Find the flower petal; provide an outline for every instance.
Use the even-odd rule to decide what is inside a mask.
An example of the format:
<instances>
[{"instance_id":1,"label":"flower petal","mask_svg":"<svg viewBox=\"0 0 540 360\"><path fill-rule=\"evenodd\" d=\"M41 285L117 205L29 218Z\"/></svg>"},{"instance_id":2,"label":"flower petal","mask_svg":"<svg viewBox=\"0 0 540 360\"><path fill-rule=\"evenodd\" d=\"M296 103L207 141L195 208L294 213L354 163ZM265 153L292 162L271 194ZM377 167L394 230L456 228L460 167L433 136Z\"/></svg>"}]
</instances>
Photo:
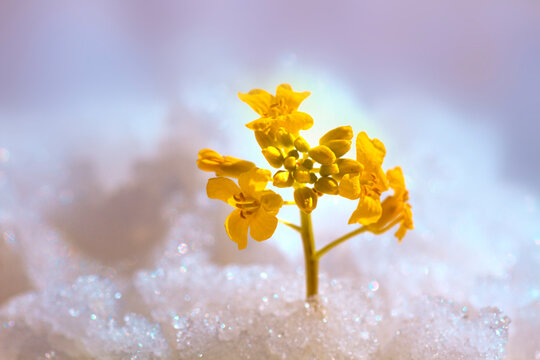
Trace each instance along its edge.
<instances>
[{"instance_id":1,"label":"flower petal","mask_svg":"<svg viewBox=\"0 0 540 360\"><path fill-rule=\"evenodd\" d=\"M299 106L311 93L307 91L303 92L294 92L289 84L282 84L277 87L276 94L276 99L278 102L282 101L286 104L287 108L292 111L296 110Z\"/></svg>"},{"instance_id":2,"label":"flower petal","mask_svg":"<svg viewBox=\"0 0 540 360\"><path fill-rule=\"evenodd\" d=\"M368 225L376 222L380 217L382 213L382 207L379 199L376 199L369 196L364 196L359 202L357 209L353 213L350 218L348 224L359 223L363 225Z\"/></svg>"},{"instance_id":3,"label":"flower petal","mask_svg":"<svg viewBox=\"0 0 540 360\"><path fill-rule=\"evenodd\" d=\"M225 223L225 227L228 235L234 242L238 244L238 248L239 250L247 248L247 236L249 224L249 220L241 216L241 210L235 209L227 218Z\"/></svg>"},{"instance_id":4,"label":"flower petal","mask_svg":"<svg viewBox=\"0 0 540 360\"><path fill-rule=\"evenodd\" d=\"M242 191L246 196L256 197L255 193L264 190L267 184L272 178L271 172L269 170L256 168L240 175L239 180L239 184Z\"/></svg>"},{"instance_id":5,"label":"flower petal","mask_svg":"<svg viewBox=\"0 0 540 360\"><path fill-rule=\"evenodd\" d=\"M343 176L343 177L339 185L339 195L349 199L354 200L359 198L361 194L361 187L359 179L359 175L351 174L347 174Z\"/></svg>"},{"instance_id":6,"label":"flower petal","mask_svg":"<svg viewBox=\"0 0 540 360\"><path fill-rule=\"evenodd\" d=\"M254 216L250 218L250 234L253 239L257 241L263 241L271 237L275 231L277 226L278 221L276 217L268 213L262 209L259 209Z\"/></svg>"},{"instance_id":7,"label":"flower petal","mask_svg":"<svg viewBox=\"0 0 540 360\"><path fill-rule=\"evenodd\" d=\"M380 140L376 139L371 140L365 132L360 132L357 137L356 142L357 160L362 163L367 171L374 172L381 167L386 153L386 150L384 145Z\"/></svg>"},{"instance_id":8,"label":"flower petal","mask_svg":"<svg viewBox=\"0 0 540 360\"><path fill-rule=\"evenodd\" d=\"M281 196L270 190L266 190L261 197L261 203L262 209L272 215L276 215L279 211L283 204L283 200Z\"/></svg>"},{"instance_id":9,"label":"flower petal","mask_svg":"<svg viewBox=\"0 0 540 360\"><path fill-rule=\"evenodd\" d=\"M246 93L238 93L239 98L244 102L248 104L255 112L263 117L268 114L270 107L274 100L274 98L271 94L266 91L262 89L254 89Z\"/></svg>"},{"instance_id":10,"label":"flower petal","mask_svg":"<svg viewBox=\"0 0 540 360\"><path fill-rule=\"evenodd\" d=\"M393 169L389 169L387 172L387 177L389 184L389 186L393 189L394 189L396 195L401 194L406 190L405 187L405 182L404 177L402 171L402 169L398 166Z\"/></svg>"},{"instance_id":11,"label":"flower petal","mask_svg":"<svg viewBox=\"0 0 540 360\"><path fill-rule=\"evenodd\" d=\"M252 130L257 131L266 131L271 127L275 120L275 119L268 117L262 117L260 118L252 121L246 124L246 127Z\"/></svg>"},{"instance_id":12,"label":"flower petal","mask_svg":"<svg viewBox=\"0 0 540 360\"><path fill-rule=\"evenodd\" d=\"M242 191L237 184L233 181L227 178L221 177L218 177L209 179L206 188L207 192L207 196L212 199L218 199L224 201L234 207L235 202L233 198L234 195L238 194Z\"/></svg>"},{"instance_id":13,"label":"flower petal","mask_svg":"<svg viewBox=\"0 0 540 360\"><path fill-rule=\"evenodd\" d=\"M308 130L313 126L314 122L313 118L308 114L304 112L295 111L285 116L280 117L281 120L279 124L293 134L297 135L300 130Z\"/></svg>"}]
</instances>

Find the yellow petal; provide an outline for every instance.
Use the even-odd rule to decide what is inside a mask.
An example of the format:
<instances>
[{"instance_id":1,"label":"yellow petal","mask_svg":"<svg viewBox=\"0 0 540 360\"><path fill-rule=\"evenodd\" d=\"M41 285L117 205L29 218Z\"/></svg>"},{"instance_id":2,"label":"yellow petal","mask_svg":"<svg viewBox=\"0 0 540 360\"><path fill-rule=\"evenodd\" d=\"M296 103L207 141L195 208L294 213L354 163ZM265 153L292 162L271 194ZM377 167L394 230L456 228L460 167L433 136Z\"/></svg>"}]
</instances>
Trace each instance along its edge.
<instances>
[{"instance_id":1,"label":"yellow petal","mask_svg":"<svg viewBox=\"0 0 540 360\"><path fill-rule=\"evenodd\" d=\"M312 117L308 114L304 112L294 111L285 117L286 120L282 123L282 126L293 134L297 135L300 130L307 130L312 127L314 122Z\"/></svg>"},{"instance_id":2,"label":"yellow petal","mask_svg":"<svg viewBox=\"0 0 540 360\"><path fill-rule=\"evenodd\" d=\"M233 197L241 192L241 190L235 182L227 178L222 177L218 177L209 179L206 188L207 192L207 196L212 199L218 199L224 201L234 207L235 202Z\"/></svg>"},{"instance_id":3,"label":"yellow petal","mask_svg":"<svg viewBox=\"0 0 540 360\"><path fill-rule=\"evenodd\" d=\"M297 109L302 102L311 94L308 91L304 92L294 92L289 84L282 84L277 87L276 94L276 99L279 103L281 101L285 103L288 109L292 111Z\"/></svg>"},{"instance_id":4,"label":"yellow petal","mask_svg":"<svg viewBox=\"0 0 540 360\"><path fill-rule=\"evenodd\" d=\"M411 230L414 228L413 223L411 207L409 204L405 204L405 205L402 212L403 217L403 221L401 222L400 226L394 235L398 238L399 242L401 242L407 231L407 230Z\"/></svg>"},{"instance_id":5,"label":"yellow petal","mask_svg":"<svg viewBox=\"0 0 540 360\"><path fill-rule=\"evenodd\" d=\"M264 190L268 182L272 179L272 175L269 170L256 168L240 175L238 182L242 191L246 196L256 197L255 193Z\"/></svg>"},{"instance_id":6,"label":"yellow petal","mask_svg":"<svg viewBox=\"0 0 540 360\"><path fill-rule=\"evenodd\" d=\"M259 209L254 216L250 218L250 234L253 239L257 241L263 241L271 237L275 231L277 226L278 221L276 217L267 213L263 210Z\"/></svg>"},{"instance_id":7,"label":"yellow petal","mask_svg":"<svg viewBox=\"0 0 540 360\"><path fill-rule=\"evenodd\" d=\"M371 140L365 132L360 132L357 137L356 142L357 160L364 165L365 169L371 172L376 170L381 167L386 153L386 150L383 143L380 140L376 139Z\"/></svg>"},{"instance_id":8,"label":"yellow petal","mask_svg":"<svg viewBox=\"0 0 540 360\"><path fill-rule=\"evenodd\" d=\"M235 209L227 218L225 223L225 227L228 235L234 242L238 244L238 248L239 250L247 248L247 236L249 224L249 220L241 216L241 210Z\"/></svg>"},{"instance_id":9,"label":"yellow petal","mask_svg":"<svg viewBox=\"0 0 540 360\"><path fill-rule=\"evenodd\" d=\"M349 199L354 200L359 198L361 194L361 188L359 176L354 174L347 174L343 176L343 177L339 185L339 195Z\"/></svg>"},{"instance_id":10,"label":"yellow petal","mask_svg":"<svg viewBox=\"0 0 540 360\"><path fill-rule=\"evenodd\" d=\"M377 222L369 227L375 230L380 230L384 228L388 224L395 219L400 215L403 208L403 203L399 197L395 196L388 196L382 203L382 213L380 217Z\"/></svg>"},{"instance_id":11,"label":"yellow petal","mask_svg":"<svg viewBox=\"0 0 540 360\"><path fill-rule=\"evenodd\" d=\"M382 211L380 200L368 196L364 196L359 202L357 209L353 213L350 218L348 223L351 224L355 223L359 223L363 225L368 225L377 222L381 215Z\"/></svg>"},{"instance_id":12,"label":"yellow petal","mask_svg":"<svg viewBox=\"0 0 540 360\"><path fill-rule=\"evenodd\" d=\"M262 117L258 119L257 119L246 124L246 127L252 130L265 132L274 124L275 120L275 119L268 117Z\"/></svg>"},{"instance_id":13,"label":"yellow petal","mask_svg":"<svg viewBox=\"0 0 540 360\"><path fill-rule=\"evenodd\" d=\"M261 197L261 206L263 210L272 215L276 215L279 211L283 204L283 200L281 196L270 190L267 190Z\"/></svg>"},{"instance_id":14,"label":"yellow petal","mask_svg":"<svg viewBox=\"0 0 540 360\"><path fill-rule=\"evenodd\" d=\"M255 112L263 117L268 114L270 107L274 100L274 98L271 94L264 90L260 89L254 89L246 93L238 93L239 98L244 102L248 104Z\"/></svg>"},{"instance_id":15,"label":"yellow petal","mask_svg":"<svg viewBox=\"0 0 540 360\"><path fill-rule=\"evenodd\" d=\"M391 188L395 190L396 193L400 193L405 190L405 179L403 176L403 172L402 172L400 167L396 166L395 168L391 169L386 172L386 177L388 178L388 182Z\"/></svg>"}]
</instances>

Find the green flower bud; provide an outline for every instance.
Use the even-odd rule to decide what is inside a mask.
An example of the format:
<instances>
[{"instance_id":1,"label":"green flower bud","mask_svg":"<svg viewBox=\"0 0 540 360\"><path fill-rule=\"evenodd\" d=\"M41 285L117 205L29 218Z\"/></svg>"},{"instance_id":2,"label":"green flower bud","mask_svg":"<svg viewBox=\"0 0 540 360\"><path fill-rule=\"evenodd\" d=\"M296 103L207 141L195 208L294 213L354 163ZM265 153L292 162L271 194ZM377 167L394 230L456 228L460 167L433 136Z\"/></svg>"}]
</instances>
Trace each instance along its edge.
<instances>
[{"instance_id":1,"label":"green flower bud","mask_svg":"<svg viewBox=\"0 0 540 360\"><path fill-rule=\"evenodd\" d=\"M322 177L317 180L317 181L314 186L315 190L325 194L336 195L339 193L339 185L336 180L333 179L329 177Z\"/></svg>"},{"instance_id":2,"label":"green flower bud","mask_svg":"<svg viewBox=\"0 0 540 360\"><path fill-rule=\"evenodd\" d=\"M310 147L306 140L300 136L299 136L295 139L294 144L295 148L299 151L303 153L305 153L309 151Z\"/></svg>"},{"instance_id":3,"label":"green flower bud","mask_svg":"<svg viewBox=\"0 0 540 360\"><path fill-rule=\"evenodd\" d=\"M300 209L306 213L311 213L316 207L318 198L315 192L310 188L306 187L302 187L295 190L294 195L295 202Z\"/></svg>"},{"instance_id":4,"label":"green flower bud","mask_svg":"<svg viewBox=\"0 0 540 360\"><path fill-rule=\"evenodd\" d=\"M294 182L294 179L291 173L287 171L277 171L273 178L273 185L280 188L284 188L292 186Z\"/></svg>"},{"instance_id":5,"label":"green flower bud","mask_svg":"<svg viewBox=\"0 0 540 360\"><path fill-rule=\"evenodd\" d=\"M335 175L339 173L339 168L337 164L332 164L330 165L322 165L319 172L321 176L326 176Z\"/></svg>"},{"instance_id":6,"label":"green flower bud","mask_svg":"<svg viewBox=\"0 0 540 360\"><path fill-rule=\"evenodd\" d=\"M325 165L329 165L334 163L336 159L336 156L332 150L328 147L324 145L320 145L310 149L308 153L311 158L321 164Z\"/></svg>"},{"instance_id":7,"label":"green flower bud","mask_svg":"<svg viewBox=\"0 0 540 360\"><path fill-rule=\"evenodd\" d=\"M350 140L332 140L328 142L325 145L331 149L338 158L344 155L351 149L352 141Z\"/></svg>"},{"instance_id":8,"label":"green flower bud","mask_svg":"<svg viewBox=\"0 0 540 360\"><path fill-rule=\"evenodd\" d=\"M305 170L302 170L298 168L296 168L293 172L294 179L298 182L301 183L308 183L310 180L311 179L310 172Z\"/></svg>"},{"instance_id":9,"label":"green flower bud","mask_svg":"<svg viewBox=\"0 0 540 360\"><path fill-rule=\"evenodd\" d=\"M324 135L320 138L319 143L321 145L326 145L329 141L336 140L351 140L353 137L353 131L351 126L341 126L329 131Z\"/></svg>"},{"instance_id":10,"label":"green flower bud","mask_svg":"<svg viewBox=\"0 0 540 360\"><path fill-rule=\"evenodd\" d=\"M283 164L286 169L292 171L296 168L296 163L297 159L296 158L292 156L289 156L284 160Z\"/></svg>"},{"instance_id":11,"label":"green flower bud","mask_svg":"<svg viewBox=\"0 0 540 360\"><path fill-rule=\"evenodd\" d=\"M271 166L275 167L276 168L280 168L283 164L283 156L280 150L274 146L270 146L262 150L262 152L264 156Z\"/></svg>"}]
</instances>

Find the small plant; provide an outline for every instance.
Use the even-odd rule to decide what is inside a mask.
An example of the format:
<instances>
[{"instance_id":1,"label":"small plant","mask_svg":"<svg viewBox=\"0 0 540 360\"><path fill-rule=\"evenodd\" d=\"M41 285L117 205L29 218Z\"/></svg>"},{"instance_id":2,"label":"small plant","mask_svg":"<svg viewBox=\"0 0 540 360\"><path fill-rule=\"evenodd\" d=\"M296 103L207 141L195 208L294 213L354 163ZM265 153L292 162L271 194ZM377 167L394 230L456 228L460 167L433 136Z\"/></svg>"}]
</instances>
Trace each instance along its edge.
<instances>
[{"instance_id":1,"label":"small plant","mask_svg":"<svg viewBox=\"0 0 540 360\"><path fill-rule=\"evenodd\" d=\"M277 86L276 96L264 90L254 89L247 93L239 93L239 98L248 105L261 117L245 125L252 130L265 158L273 168L278 169L273 175L270 170L258 168L251 162L220 154L210 149L204 149L199 152L197 164L201 170L215 172L217 177L209 179L206 190L209 198L221 200L235 208L225 221L225 228L229 237L242 249L246 248L249 234L254 240L262 241L271 237L280 222L299 232L302 238L305 259L307 299L311 299L318 294L318 265L321 257L336 246L357 235L366 232L381 234L399 225L395 235L401 241L407 231L413 228L412 212L401 168L397 167L384 172L382 166L386 152L384 144L377 139L370 139L364 131L356 136L356 159L342 157L352 148L353 131L350 126L341 126L331 130L321 137L318 146L311 147L299 133L313 127L313 119L309 114L298 111L299 105L309 96L310 92L294 92L288 83ZM312 211L316 210L318 200L323 194L344 197L351 200L358 200L358 206L348 220L348 224L361 224L358 228L330 242L318 251L315 247L311 216ZM278 211L285 205L296 205L300 210L300 226L278 218ZM284 200L280 195L266 188L270 181L275 188L293 188L293 200ZM394 192L381 201L381 195L391 188Z\"/></svg>"}]
</instances>

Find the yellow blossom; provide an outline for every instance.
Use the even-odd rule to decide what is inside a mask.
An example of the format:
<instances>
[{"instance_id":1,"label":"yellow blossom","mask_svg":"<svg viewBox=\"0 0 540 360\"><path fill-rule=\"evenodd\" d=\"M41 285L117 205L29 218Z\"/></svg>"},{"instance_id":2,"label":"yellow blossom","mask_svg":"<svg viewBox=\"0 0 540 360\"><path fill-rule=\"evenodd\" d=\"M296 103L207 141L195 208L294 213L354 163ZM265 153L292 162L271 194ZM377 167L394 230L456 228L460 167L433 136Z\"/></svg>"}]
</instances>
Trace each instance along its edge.
<instances>
[{"instance_id":1,"label":"yellow blossom","mask_svg":"<svg viewBox=\"0 0 540 360\"><path fill-rule=\"evenodd\" d=\"M199 151L197 163L199 169L206 171L215 172L217 176L225 176L237 178L243 173L244 173L255 168L255 164L248 161L239 159L229 156L223 156L211 149L204 149Z\"/></svg>"},{"instance_id":2,"label":"yellow blossom","mask_svg":"<svg viewBox=\"0 0 540 360\"><path fill-rule=\"evenodd\" d=\"M247 247L247 239L248 229L252 238L258 241L262 241L271 237L277 226L278 221L276 216L283 203L281 196L270 190L265 190L266 185L272 178L270 171L262 169L254 168L240 175L238 179L239 186L233 181L224 177L218 177L209 179L207 186L207 194L209 198L221 200L236 208L227 218L225 224L226 231L231 239L238 244L238 249L243 249Z\"/></svg>"},{"instance_id":3,"label":"yellow blossom","mask_svg":"<svg viewBox=\"0 0 540 360\"><path fill-rule=\"evenodd\" d=\"M257 132L276 133L281 127L296 137L300 130L306 130L312 127L313 123L312 117L308 114L297 110L302 101L310 95L310 92L294 92L289 84L282 84L277 87L275 96L262 89L256 89L252 90L247 93L238 93L239 98L250 106L261 117L245 125L249 128Z\"/></svg>"},{"instance_id":4,"label":"yellow blossom","mask_svg":"<svg viewBox=\"0 0 540 360\"><path fill-rule=\"evenodd\" d=\"M357 161L363 168L362 173L353 173L345 174L341 180L339 188L339 195L353 200L360 199L357 208L351 216L348 223L359 223L363 225L369 225L376 222L381 216L382 212L382 208L380 198L381 193L388 189L387 179L382 169L382 165L386 151L384 145L380 140L376 139L371 140L364 131L357 136L356 143Z\"/></svg>"},{"instance_id":5,"label":"yellow blossom","mask_svg":"<svg viewBox=\"0 0 540 360\"><path fill-rule=\"evenodd\" d=\"M384 228L392 227L399 223L400 225L395 235L400 242L405 235L407 230L413 230L413 224L411 205L407 202L409 197L408 192L405 187L405 183L402 171L400 167L396 167L387 171L387 176L390 186L394 191L393 195L387 197L382 204L382 214L378 221L368 227L371 232L379 233L388 229Z\"/></svg>"}]
</instances>

